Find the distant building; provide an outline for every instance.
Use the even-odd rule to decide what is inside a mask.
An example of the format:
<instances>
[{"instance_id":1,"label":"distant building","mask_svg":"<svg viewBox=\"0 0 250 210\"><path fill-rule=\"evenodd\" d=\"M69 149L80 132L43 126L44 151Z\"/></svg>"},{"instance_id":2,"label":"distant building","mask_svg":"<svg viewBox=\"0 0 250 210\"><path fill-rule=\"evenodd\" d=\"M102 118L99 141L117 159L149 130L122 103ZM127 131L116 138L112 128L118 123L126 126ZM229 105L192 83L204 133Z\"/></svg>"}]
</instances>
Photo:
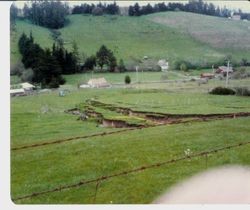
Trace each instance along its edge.
<instances>
[{"instance_id":1,"label":"distant building","mask_svg":"<svg viewBox=\"0 0 250 210\"><path fill-rule=\"evenodd\" d=\"M23 83L20 84L25 91L30 91L34 89L35 87L35 86L27 82Z\"/></svg>"},{"instance_id":2,"label":"distant building","mask_svg":"<svg viewBox=\"0 0 250 210\"><path fill-rule=\"evenodd\" d=\"M87 84L91 87L94 88L98 88L111 87L111 84L108 83L105 78L98 78L94 79L90 79Z\"/></svg>"},{"instance_id":3,"label":"distant building","mask_svg":"<svg viewBox=\"0 0 250 210\"><path fill-rule=\"evenodd\" d=\"M211 79L215 77L215 75L211 73L203 73L199 76L202 78L206 78Z\"/></svg>"},{"instance_id":4,"label":"distant building","mask_svg":"<svg viewBox=\"0 0 250 210\"><path fill-rule=\"evenodd\" d=\"M224 74L226 74L228 70L228 73L233 73L233 68L231 67L229 67L229 70L227 66L219 66L215 72L215 73L220 74L226 75Z\"/></svg>"},{"instance_id":5,"label":"distant building","mask_svg":"<svg viewBox=\"0 0 250 210\"><path fill-rule=\"evenodd\" d=\"M167 71L169 67L169 65L167 61L164 59L162 59L158 61L158 65L160 66L162 71Z\"/></svg>"},{"instance_id":6,"label":"distant building","mask_svg":"<svg viewBox=\"0 0 250 210\"><path fill-rule=\"evenodd\" d=\"M241 20L241 16L237 14L233 14L235 15L232 15L232 20Z\"/></svg>"},{"instance_id":7,"label":"distant building","mask_svg":"<svg viewBox=\"0 0 250 210\"><path fill-rule=\"evenodd\" d=\"M12 86L12 87L10 91L10 95L13 96L21 96L26 95L32 92L34 91L32 90L36 87L31 84L26 82L24 83L19 84Z\"/></svg>"},{"instance_id":8,"label":"distant building","mask_svg":"<svg viewBox=\"0 0 250 210\"><path fill-rule=\"evenodd\" d=\"M10 92L10 96L21 96L25 95L25 92L23 88L19 89L11 89Z\"/></svg>"}]
</instances>

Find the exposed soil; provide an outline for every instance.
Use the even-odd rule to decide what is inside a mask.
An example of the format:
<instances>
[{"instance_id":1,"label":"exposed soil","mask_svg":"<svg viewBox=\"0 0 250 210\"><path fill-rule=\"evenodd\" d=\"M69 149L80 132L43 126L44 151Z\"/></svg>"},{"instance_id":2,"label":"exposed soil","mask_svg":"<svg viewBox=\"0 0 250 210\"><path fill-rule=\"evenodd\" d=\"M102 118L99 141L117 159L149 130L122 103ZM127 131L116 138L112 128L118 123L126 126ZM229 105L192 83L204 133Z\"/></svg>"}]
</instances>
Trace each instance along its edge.
<instances>
[{"instance_id":1,"label":"exposed soil","mask_svg":"<svg viewBox=\"0 0 250 210\"><path fill-rule=\"evenodd\" d=\"M126 115L140 117L149 120L155 124L172 124L183 123L193 121L203 121L220 119L231 118L242 117L246 117L250 116L250 112L229 113L221 114L172 114L155 112L137 111L130 109L132 108L117 107L111 104L106 104L99 101L87 101L93 106L100 107L104 109L105 109Z\"/></svg>"}]
</instances>

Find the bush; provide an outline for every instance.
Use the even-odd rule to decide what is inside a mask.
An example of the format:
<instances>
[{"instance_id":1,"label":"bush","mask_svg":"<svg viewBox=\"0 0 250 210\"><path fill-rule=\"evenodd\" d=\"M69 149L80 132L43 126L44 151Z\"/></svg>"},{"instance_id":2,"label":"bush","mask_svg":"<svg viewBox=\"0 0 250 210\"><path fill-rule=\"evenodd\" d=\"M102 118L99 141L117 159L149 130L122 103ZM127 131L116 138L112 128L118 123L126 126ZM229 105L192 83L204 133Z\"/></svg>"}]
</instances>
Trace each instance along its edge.
<instances>
[{"instance_id":1,"label":"bush","mask_svg":"<svg viewBox=\"0 0 250 210\"><path fill-rule=\"evenodd\" d=\"M232 89L224 87L217 87L215 88L209 92L210 94L219 95L235 95L236 92Z\"/></svg>"},{"instance_id":2,"label":"bush","mask_svg":"<svg viewBox=\"0 0 250 210\"><path fill-rule=\"evenodd\" d=\"M10 75L14 75L21 76L25 70L25 68L22 62L18 62L16 65L12 66L11 67L10 71Z\"/></svg>"},{"instance_id":3,"label":"bush","mask_svg":"<svg viewBox=\"0 0 250 210\"><path fill-rule=\"evenodd\" d=\"M235 87L234 90L235 88L236 95L243 96L250 96L250 89L247 87Z\"/></svg>"},{"instance_id":4,"label":"bush","mask_svg":"<svg viewBox=\"0 0 250 210\"><path fill-rule=\"evenodd\" d=\"M22 72L21 79L23 82L32 82L33 76L34 78L34 73L32 69L30 69L30 68Z\"/></svg>"},{"instance_id":5,"label":"bush","mask_svg":"<svg viewBox=\"0 0 250 210\"><path fill-rule=\"evenodd\" d=\"M126 75L125 78L125 84L130 84L131 83L131 79L129 75Z\"/></svg>"},{"instance_id":6,"label":"bush","mask_svg":"<svg viewBox=\"0 0 250 210\"><path fill-rule=\"evenodd\" d=\"M187 71L188 69L187 65L184 63L183 62L180 66L180 70L183 71Z\"/></svg>"}]
</instances>

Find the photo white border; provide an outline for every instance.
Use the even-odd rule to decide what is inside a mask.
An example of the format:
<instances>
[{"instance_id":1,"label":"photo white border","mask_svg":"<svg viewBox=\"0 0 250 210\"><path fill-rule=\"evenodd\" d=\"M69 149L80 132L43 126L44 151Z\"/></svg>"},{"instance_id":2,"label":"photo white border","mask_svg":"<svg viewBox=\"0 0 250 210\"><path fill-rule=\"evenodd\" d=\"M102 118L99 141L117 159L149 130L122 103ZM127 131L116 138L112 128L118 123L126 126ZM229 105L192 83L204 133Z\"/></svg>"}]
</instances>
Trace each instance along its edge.
<instances>
[{"instance_id":1,"label":"photo white border","mask_svg":"<svg viewBox=\"0 0 250 210\"><path fill-rule=\"evenodd\" d=\"M1 104L0 108L1 124L0 157L1 162L0 177L0 210L15 209L71 209L69 210L76 209L127 209L165 209L177 210L188 209L202 209L206 210L215 209L224 209L228 210L235 209L249 209L250 205L182 205L149 205L151 204L143 205L17 205L12 202L10 196L10 97L9 93L10 87L10 77L9 73L10 65L10 43L9 20L9 9L12 3L11 1L0 1L0 21L1 26L0 47L0 56L1 60L0 73L0 85L1 89L0 94L2 104Z\"/></svg>"}]
</instances>

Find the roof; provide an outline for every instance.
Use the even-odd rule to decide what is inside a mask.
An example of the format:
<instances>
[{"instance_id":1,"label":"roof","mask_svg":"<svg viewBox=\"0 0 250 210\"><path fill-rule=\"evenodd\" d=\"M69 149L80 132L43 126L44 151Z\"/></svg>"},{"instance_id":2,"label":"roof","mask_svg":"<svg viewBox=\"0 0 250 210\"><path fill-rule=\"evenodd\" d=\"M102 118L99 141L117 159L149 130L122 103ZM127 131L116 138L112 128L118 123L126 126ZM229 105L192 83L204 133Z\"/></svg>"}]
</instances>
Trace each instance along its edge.
<instances>
[{"instance_id":1,"label":"roof","mask_svg":"<svg viewBox=\"0 0 250 210\"><path fill-rule=\"evenodd\" d=\"M27 82L23 83L21 83L22 88L33 88L36 87L31 84Z\"/></svg>"},{"instance_id":2,"label":"roof","mask_svg":"<svg viewBox=\"0 0 250 210\"><path fill-rule=\"evenodd\" d=\"M24 93L25 92L23 88L21 89L12 89L10 90L10 94L19 93Z\"/></svg>"},{"instance_id":3,"label":"roof","mask_svg":"<svg viewBox=\"0 0 250 210\"><path fill-rule=\"evenodd\" d=\"M111 85L106 81L106 79L104 78L97 78L95 79L90 79L87 84L93 87L107 87Z\"/></svg>"},{"instance_id":4,"label":"roof","mask_svg":"<svg viewBox=\"0 0 250 210\"><path fill-rule=\"evenodd\" d=\"M164 59L162 59L158 61L158 65L161 66L168 66L168 62Z\"/></svg>"},{"instance_id":5,"label":"roof","mask_svg":"<svg viewBox=\"0 0 250 210\"><path fill-rule=\"evenodd\" d=\"M217 68L223 71L223 72L227 72L228 68L227 66L220 66ZM229 72L232 72L233 71L232 67L229 67Z\"/></svg>"}]
</instances>

